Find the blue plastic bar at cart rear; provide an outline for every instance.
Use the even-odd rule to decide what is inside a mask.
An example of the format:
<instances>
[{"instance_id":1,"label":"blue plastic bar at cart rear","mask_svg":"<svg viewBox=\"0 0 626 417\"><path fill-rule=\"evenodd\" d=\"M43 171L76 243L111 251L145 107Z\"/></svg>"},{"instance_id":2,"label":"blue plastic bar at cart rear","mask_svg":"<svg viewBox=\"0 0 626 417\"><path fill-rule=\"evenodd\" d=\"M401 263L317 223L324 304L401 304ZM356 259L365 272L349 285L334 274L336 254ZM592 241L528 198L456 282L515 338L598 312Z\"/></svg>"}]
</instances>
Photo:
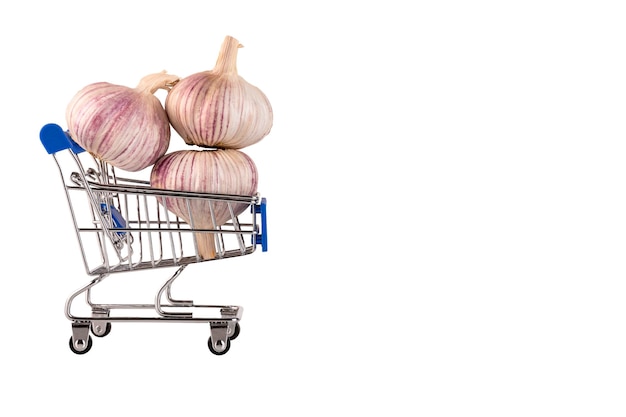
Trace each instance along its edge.
<instances>
[{"instance_id":1,"label":"blue plastic bar at cart rear","mask_svg":"<svg viewBox=\"0 0 626 417\"><path fill-rule=\"evenodd\" d=\"M69 134L62 129L59 125L52 123L43 126L40 132L40 139L48 154L53 154L66 149L71 149L76 155L84 151L84 149L70 138Z\"/></svg>"},{"instance_id":2,"label":"blue plastic bar at cart rear","mask_svg":"<svg viewBox=\"0 0 626 417\"><path fill-rule=\"evenodd\" d=\"M253 209L254 209L255 213L259 213L261 216L261 234L256 236L256 244L261 244L262 250L265 253L268 249L267 223L267 208L266 210L267 203L266 198L262 197L260 205L255 205Z\"/></svg>"}]
</instances>

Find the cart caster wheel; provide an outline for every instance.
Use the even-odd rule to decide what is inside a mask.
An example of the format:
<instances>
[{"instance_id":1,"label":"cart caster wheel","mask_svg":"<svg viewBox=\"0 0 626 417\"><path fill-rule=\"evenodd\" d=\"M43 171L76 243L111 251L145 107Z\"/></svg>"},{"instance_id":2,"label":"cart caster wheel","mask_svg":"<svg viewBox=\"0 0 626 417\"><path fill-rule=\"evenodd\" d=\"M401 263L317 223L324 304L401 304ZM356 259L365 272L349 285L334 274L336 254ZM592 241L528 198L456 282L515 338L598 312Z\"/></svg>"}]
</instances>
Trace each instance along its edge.
<instances>
[{"instance_id":1,"label":"cart caster wheel","mask_svg":"<svg viewBox=\"0 0 626 417\"><path fill-rule=\"evenodd\" d=\"M73 337L70 337L69 342L69 346L72 351L76 354L84 354L88 352L92 347L93 342L91 336L88 336L87 341L83 340L77 340L75 341Z\"/></svg>"},{"instance_id":2,"label":"cart caster wheel","mask_svg":"<svg viewBox=\"0 0 626 417\"><path fill-rule=\"evenodd\" d=\"M230 339L227 338L225 341L218 341L216 346L213 345L213 342L211 337L209 337L208 342L208 347L211 352L216 355L223 355L229 351L230 347Z\"/></svg>"},{"instance_id":3,"label":"cart caster wheel","mask_svg":"<svg viewBox=\"0 0 626 417\"><path fill-rule=\"evenodd\" d=\"M94 326L94 325L93 321L90 326L91 331L94 336L99 337L104 337L106 336L110 333L111 329L111 324L110 322L106 322L106 324L104 328L99 324Z\"/></svg>"},{"instance_id":4,"label":"cart caster wheel","mask_svg":"<svg viewBox=\"0 0 626 417\"><path fill-rule=\"evenodd\" d=\"M238 322L235 324L235 328L232 335L231 335L229 339L232 340L234 340L239 336L240 332L240 325Z\"/></svg>"}]
</instances>

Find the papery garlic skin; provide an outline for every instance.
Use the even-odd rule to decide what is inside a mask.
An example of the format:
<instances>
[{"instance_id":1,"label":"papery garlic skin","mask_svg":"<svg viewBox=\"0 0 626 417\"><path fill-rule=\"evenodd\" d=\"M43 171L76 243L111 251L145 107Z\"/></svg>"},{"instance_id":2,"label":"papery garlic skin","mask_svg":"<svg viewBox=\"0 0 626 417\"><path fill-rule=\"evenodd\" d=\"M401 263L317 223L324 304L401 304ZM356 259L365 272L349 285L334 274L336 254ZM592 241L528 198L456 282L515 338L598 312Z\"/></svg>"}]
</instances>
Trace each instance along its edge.
<instances>
[{"instance_id":1,"label":"papery garlic skin","mask_svg":"<svg viewBox=\"0 0 626 417\"><path fill-rule=\"evenodd\" d=\"M66 110L66 119L69 133L74 141L97 158L121 169L133 172L139 171L152 165L166 153L170 143L171 129L163 104L154 94L158 88L167 89L180 78L164 72L143 77L136 89L106 82L98 82L86 86L76 93L69 103Z\"/></svg>"},{"instance_id":2,"label":"papery garlic skin","mask_svg":"<svg viewBox=\"0 0 626 417\"><path fill-rule=\"evenodd\" d=\"M165 101L165 108L172 126L187 144L208 147L239 149L255 144L270 133L273 123L273 110L268 98L259 88L249 83L238 74L236 66L237 51L242 45L234 38L227 36L223 43L214 69L193 74L180 80L169 92Z\"/></svg>"},{"instance_id":3,"label":"papery garlic skin","mask_svg":"<svg viewBox=\"0 0 626 417\"><path fill-rule=\"evenodd\" d=\"M172 152L161 157L152 167L150 179L151 188L170 190L206 193L252 196L256 194L258 185L258 172L254 161L242 151L233 149L224 149L200 150L191 149ZM191 224L192 218L194 228L215 229L231 220L231 214L227 203L198 199L187 200L175 198L167 198L159 201L170 211ZM202 259L213 259L215 255L214 234L197 233L198 250ZM249 207L249 203L230 204L236 217ZM212 218L209 204L212 204L214 223Z\"/></svg>"}]
</instances>

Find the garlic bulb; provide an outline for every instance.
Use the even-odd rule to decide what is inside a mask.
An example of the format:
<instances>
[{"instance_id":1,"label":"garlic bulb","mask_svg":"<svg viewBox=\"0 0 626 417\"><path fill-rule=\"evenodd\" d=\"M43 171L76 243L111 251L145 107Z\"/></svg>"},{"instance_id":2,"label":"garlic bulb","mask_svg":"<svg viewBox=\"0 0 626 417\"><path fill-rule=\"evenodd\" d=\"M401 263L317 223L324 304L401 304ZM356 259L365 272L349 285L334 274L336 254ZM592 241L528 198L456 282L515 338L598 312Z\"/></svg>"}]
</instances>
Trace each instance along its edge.
<instances>
[{"instance_id":1,"label":"garlic bulb","mask_svg":"<svg viewBox=\"0 0 626 417\"><path fill-rule=\"evenodd\" d=\"M172 152L162 157L153 165L150 178L150 184L152 188L182 191L252 196L257 192L258 174L256 166L251 158L242 151L231 149L198 150L190 149ZM215 229L232 219L227 202L209 201L205 199L189 199L189 207L187 201L181 198L168 198L161 202L171 212L191 224L193 219L193 228ZM211 233L196 233L198 252L203 259L212 259L216 257L215 235ZM250 205L243 203L231 205L235 216L240 214ZM215 224L212 219L210 204L212 206Z\"/></svg>"},{"instance_id":2,"label":"garlic bulb","mask_svg":"<svg viewBox=\"0 0 626 417\"><path fill-rule=\"evenodd\" d=\"M200 72L181 79L179 83L170 90L165 101L165 108L172 126L187 144L208 147L240 149L258 142L270 132L273 124L273 111L268 99L260 89L250 84L238 75L236 64L238 48L243 46L233 37L227 36L222 44L216 64L212 70Z\"/></svg>"},{"instance_id":3,"label":"garlic bulb","mask_svg":"<svg viewBox=\"0 0 626 417\"><path fill-rule=\"evenodd\" d=\"M69 132L73 140L97 158L119 168L129 171L139 171L155 163L157 159L165 154L170 144L171 129L163 104L154 94L159 89L169 90L180 78L163 72L143 77L136 88L101 82L94 83L86 86L76 93L67 106L66 117Z\"/></svg>"}]
</instances>

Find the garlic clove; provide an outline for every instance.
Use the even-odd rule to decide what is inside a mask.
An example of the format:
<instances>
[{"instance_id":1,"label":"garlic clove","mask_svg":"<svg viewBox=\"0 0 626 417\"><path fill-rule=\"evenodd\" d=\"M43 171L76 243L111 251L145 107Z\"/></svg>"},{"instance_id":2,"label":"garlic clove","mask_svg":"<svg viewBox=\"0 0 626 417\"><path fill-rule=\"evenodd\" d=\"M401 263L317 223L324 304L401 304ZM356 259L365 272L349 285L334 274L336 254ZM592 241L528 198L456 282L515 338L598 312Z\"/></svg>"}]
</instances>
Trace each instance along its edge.
<instances>
[{"instance_id":1,"label":"garlic clove","mask_svg":"<svg viewBox=\"0 0 626 417\"><path fill-rule=\"evenodd\" d=\"M75 94L66 107L66 119L69 133L74 141L97 158L121 169L129 171L139 171L155 163L157 159L164 155L169 147L171 132L169 121L163 105L154 94L158 89L169 90L180 78L163 72L143 77L135 88L104 82L93 83L84 87Z\"/></svg>"},{"instance_id":2,"label":"garlic clove","mask_svg":"<svg viewBox=\"0 0 626 417\"><path fill-rule=\"evenodd\" d=\"M273 125L273 110L268 98L259 88L247 82L237 71L237 52L242 46L237 39L227 36L222 43L216 64L212 70L195 73L180 80L168 93L165 102L165 108L172 126L187 144L208 147L239 149L255 144L268 135Z\"/></svg>"},{"instance_id":3,"label":"garlic clove","mask_svg":"<svg viewBox=\"0 0 626 417\"><path fill-rule=\"evenodd\" d=\"M153 165L150 177L151 187L159 189L206 193L253 196L257 192L258 174L256 166L251 158L240 150L226 149L200 150L190 149L172 152L163 156ZM166 198L162 203L170 211L198 229L214 229L232 220L228 203L201 199L190 199ZM204 259L212 259L216 257L215 244L215 235L211 233L195 233L198 245L198 253ZM249 207L249 203L231 204L235 216L240 214ZM211 217L211 207L213 212Z\"/></svg>"}]
</instances>

